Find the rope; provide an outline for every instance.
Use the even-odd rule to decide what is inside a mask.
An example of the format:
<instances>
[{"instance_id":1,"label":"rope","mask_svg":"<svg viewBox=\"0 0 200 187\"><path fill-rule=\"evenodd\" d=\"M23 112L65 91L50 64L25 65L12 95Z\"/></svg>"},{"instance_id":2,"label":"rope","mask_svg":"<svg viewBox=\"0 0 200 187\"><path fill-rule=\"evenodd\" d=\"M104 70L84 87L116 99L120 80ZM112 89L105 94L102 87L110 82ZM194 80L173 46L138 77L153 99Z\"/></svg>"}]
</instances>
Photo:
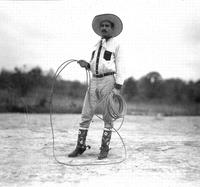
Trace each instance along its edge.
<instances>
[{"instance_id":1,"label":"rope","mask_svg":"<svg viewBox=\"0 0 200 187\"><path fill-rule=\"evenodd\" d=\"M119 94L114 94L111 90L111 92L106 95L107 96L102 97L96 105L95 110L97 106L102 105L103 105L103 108L107 109L103 111L105 115L106 113L112 117L110 118L113 118L112 122L113 122L120 118L122 119L120 126L115 130L119 131L121 128L124 122L124 117L127 111L127 106L125 101L123 97ZM87 80L88 92L89 92L90 87L90 83L89 85L91 78L90 73L87 69L86 72L86 76ZM96 114L95 114L99 119L103 120L103 118ZM90 94L89 96L89 103L90 101ZM111 131L114 132L116 131Z\"/></svg>"},{"instance_id":2,"label":"rope","mask_svg":"<svg viewBox=\"0 0 200 187\"><path fill-rule=\"evenodd\" d=\"M52 119L53 107L52 103L53 99L54 89L57 78L62 71L70 64L74 62L77 62L77 60L73 59L71 59L64 62L59 66L54 75L53 81L50 93L50 121L52 136L52 142L53 156L56 162L63 165L70 166L83 166L102 165L108 165L117 164L121 163L125 161L127 157L127 152L125 144L122 137L121 136L118 131L121 128L124 121L124 116L126 112L126 104L122 96L113 94L113 93L110 94L102 100L100 102L104 101L108 102L107 109L105 110L109 113L108 114L112 116L113 120L114 121L119 118L122 118L122 121L120 127L117 129L116 130L113 126L112 128L118 135L123 145L124 149L124 158L118 161L106 163L100 163L96 162L90 163L77 164L69 163L62 162L57 159L55 152L55 140L53 124ZM89 90L90 79L91 81L91 76L88 70L86 70L86 80ZM114 102L114 99L118 100L119 106L118 110L114 109L116 106L116 102ZM100 116L96 115L98 117L103 120Z\"/></svg>"}]
</instances>

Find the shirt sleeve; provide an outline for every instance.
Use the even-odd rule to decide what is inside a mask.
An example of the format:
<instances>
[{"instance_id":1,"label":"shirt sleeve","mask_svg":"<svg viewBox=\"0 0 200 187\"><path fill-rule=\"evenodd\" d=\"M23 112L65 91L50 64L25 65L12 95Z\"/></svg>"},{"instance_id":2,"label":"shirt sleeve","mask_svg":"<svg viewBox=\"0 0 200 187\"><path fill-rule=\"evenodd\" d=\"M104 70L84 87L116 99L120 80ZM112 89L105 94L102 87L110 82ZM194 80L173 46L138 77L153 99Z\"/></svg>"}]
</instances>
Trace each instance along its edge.
<instances>
[{"instance_id":1,"label":"shirt sleeve","mask_svg":"<svg viewBox=\"0 0 200 187\"><path fill-rule=\"evenodd\" d=\"M122 61L124 61L123 54L123 50L121 46L122 45L118 45L116 48L115 54L115 58L116 72L116 83L122 85L123 85L124 81L125 73L125 63Z\"/></svg>"}]
</instances>

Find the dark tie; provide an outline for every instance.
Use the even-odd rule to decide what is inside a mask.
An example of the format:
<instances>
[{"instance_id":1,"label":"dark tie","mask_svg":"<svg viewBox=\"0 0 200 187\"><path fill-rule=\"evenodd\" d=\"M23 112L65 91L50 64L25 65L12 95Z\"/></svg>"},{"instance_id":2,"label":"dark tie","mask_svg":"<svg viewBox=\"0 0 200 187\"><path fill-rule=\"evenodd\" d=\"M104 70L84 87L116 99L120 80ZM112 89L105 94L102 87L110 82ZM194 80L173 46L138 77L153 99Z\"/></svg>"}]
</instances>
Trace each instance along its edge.
<instances>
[{"instance_id":1,"label":"dark tie","mask_svg":"<svg viewBox=\"0 0 200 187\"><path fill-rule=\"evenodd\" d=\"M96 62L96 74L98 74L98 68L100 55L102 47L102 40L100 40L100 43L97 55Z\"/></svg>"}]
</instances>

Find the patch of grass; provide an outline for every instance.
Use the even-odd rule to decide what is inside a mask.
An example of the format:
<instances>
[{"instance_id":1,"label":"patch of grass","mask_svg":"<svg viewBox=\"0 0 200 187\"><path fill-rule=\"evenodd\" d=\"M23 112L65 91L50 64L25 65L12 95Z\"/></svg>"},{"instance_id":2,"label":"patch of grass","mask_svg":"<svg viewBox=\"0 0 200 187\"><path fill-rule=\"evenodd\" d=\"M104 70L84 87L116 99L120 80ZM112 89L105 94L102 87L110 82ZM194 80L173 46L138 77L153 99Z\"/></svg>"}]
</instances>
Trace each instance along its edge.
<instances>
[{"instance_id":1,"label":"patch of grass","mask_svg":"<svg viewBox=\"0 0 200 187\"><path fill-rule=\"evenodd\" d=\"M193 103L187 104L177 104L163 103L159 103L153 102L155 103L149 102L139 102L135 103L127 103L128 109L128 114L143 115L150 115L161 114L165 116L185 115L200 115L200 104L191 104Z\"/></svg>"},{"instance_id":2,"label":"patch of grass","mask_svg":"<svg viewBox=\"0 0 200 187\"><path fill-rule=\"evenodd\" d=\"M53 100L52 104L53 110L53 112L58 113L81 113L83 103L83 99L77 98L77 99L66 97L55 97Z\"/></svg>"}]
</instances>

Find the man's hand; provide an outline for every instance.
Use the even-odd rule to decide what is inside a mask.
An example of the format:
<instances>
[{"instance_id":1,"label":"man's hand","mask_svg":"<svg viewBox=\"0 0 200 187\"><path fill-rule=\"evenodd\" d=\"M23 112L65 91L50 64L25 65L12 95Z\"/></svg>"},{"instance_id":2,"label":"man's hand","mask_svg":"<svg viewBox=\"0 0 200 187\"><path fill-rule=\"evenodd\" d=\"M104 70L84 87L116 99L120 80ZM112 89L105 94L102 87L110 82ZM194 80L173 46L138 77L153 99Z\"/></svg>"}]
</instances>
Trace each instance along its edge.
<instances>
[{"instance_id":1,"label":"man's hand","mask_svg":"<svg viewBox=\"0 0 200 187\"><path fill-rule=\"evenodd\" d=\"M119 95L122 87L122 85L120 84L115 83L114 86L114 87L112 91L114 94Z\"/></svg>"},{"instance_id":2,"label":"man's hand","mask_svg":"<svg viewBox=\"0 0 200 187\"><path fill-rule=\"evenodd\" d=\"M119 95L120 93L120 89L113 88L112 92L116 95Z\"/></svg>"},{"instance_id":3,"label":"man's hand","mask_svg":"<svg viewBox=\"0 0 200 187\"><path fill-rule=\"evenodd\" d=\"M80 60L76 62L80 65L80 66L85 68L88 69L89 67L89 63L84 60Z\"/></svg>"}]
</instances>

